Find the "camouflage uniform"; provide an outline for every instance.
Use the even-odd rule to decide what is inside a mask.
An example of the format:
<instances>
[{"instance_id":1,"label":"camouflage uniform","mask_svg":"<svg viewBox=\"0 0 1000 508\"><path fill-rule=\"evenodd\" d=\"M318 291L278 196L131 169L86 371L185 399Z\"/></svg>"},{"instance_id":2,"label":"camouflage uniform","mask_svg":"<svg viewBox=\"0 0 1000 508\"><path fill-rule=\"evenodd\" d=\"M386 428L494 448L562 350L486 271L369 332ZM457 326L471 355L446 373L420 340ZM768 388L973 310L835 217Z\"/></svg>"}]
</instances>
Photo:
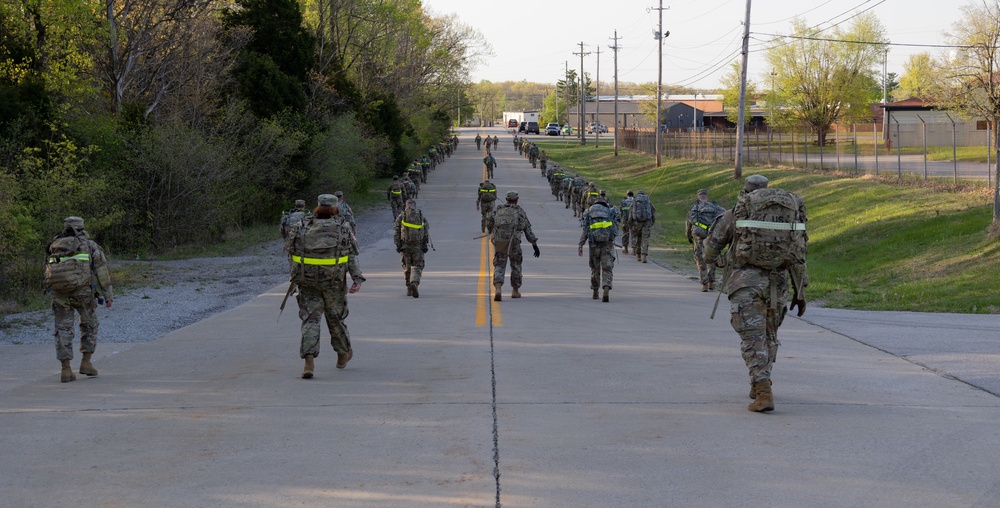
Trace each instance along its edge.
<instances>
[{"instance_id":1,"label":"camouflage uniform","mask_svg":"<svg viewBox=\"0 0 1000 508\"><path fill-rule=\"evenodd\" d=\"M284 213L281 218L279 226L279 232L282 239L287 238L288 231L292 225L300 221L305 216L307 212L305 208L306 205L304 200L296 200L294 204L294 208Z\"/></svg>"},{"instance_id":2,"label":"camouflage uniform","mask_svg":"<svg viewBox=\"0 0 1000 508\"><path fill-rule=\"evenodd\" d=\"M337 205L340 212L338 216L350 227L352 236L354 240L354 246L348 262L348 271L351 276L352 282L359 284L363 283L366 279L362 274L358 262L357 257L359 253L356 234L356 223L353 212L349 205L343 199L343 191L336 191L333 195L339 199Z\"/></svg>"},{"instance_id":3,"label":"camouflage uniform","mask_svg":"<svg viewBox=\"0 0 1000 508\"><path fill-rule=\"evenodd\" d=\"M477 150L480 150L481 148L482 138L480 134L476 134L478 135L475 137L476 147L477 145Z\"/></svg>"},{"instance_id":4,"label":"camouflage uniform","mask_svg":"<svg viewBox=\"0 0 1000 508\"><path fill-rule=\"evenodd\" d=\"M706 238L698 235L695 228L708 232L712 223L706 224L699 222L698 218L702 211L712 212L716 209L723 210L718 205L708 202L708 191L704 189L698 191L698 199L689 211L685 224L685 231L688 241L693 244L693 254L696 265L699 271L699 279L702 286L702 291L714 290L716 265L707 263L704 259L704 243Z\"/></svg>"},{"instance_id":5,"label":"camouflage uniform","mask_svg":"<svg viewBox=\"0 0 1000 508\"><path fill-rule=\"evenodd\" d=\"M540 169L544 172L547 168L547 162L548 158L546 153L543 149L538 156L538 158L540 162Z\"/></svg>"},{"instance_id":6,"label":"camouflage uniform","mask_svg":"<svg viewBox=\"0 0 1000 508\"><path fill-rule=\"evenodd\" d=\"M419 183L408 176L410 175L405 175L402 181L407 193L407 199L413 199L417 198L419 190Z\"/></svg>"},{"instance_id":7,"label":"camouflage uniform","mask_svg":"<svg viewBox=\"0 0 1000 508\"><path fill-rule=\"evenodd\" d=\"M496 160L492 154L487 154L487 156L483 158L483 162L485 167L486 178L493 178L494 169L497 165Z\"/></svg>"},{"instance_id":8,"label":"camouflage uniform","mask_svg":"<svg viewBox=\"0 0 1000 508\"><path fill-rule=\"evenodd\" d=\"M423 216L421 211L416 208L416 202L412 200L407 202L406 209L394 220L394 242L397 250L401 255L401 262L404 273L405 283L407 287L407 296L419 297L418 287L421 280L422 270L425 266L424 255L428 250L428 246L430 242L429 231L429 224ZM416 234L421 239L417 241L407 240Z\"/></svg>"},{"instance_id":9,"label":"camouflage uniform","mask_svg":"<svg viewBox=\"0 0 1000 508\"><path fill-rule=\"evenodd\" d=\"M394 176L391 184L387 189L386 196L391 205L393 218L397 217L402 211L405 201L410 197L404 184L398 180L398 177Z\"/></svg>"},{"instance_id":10,"label":"camouflage uniform","mask_svg":"<svg viewBox=\"0 0 1000 508\"><path fill-rule=\"evenodd\" d=\"M630 237L630 230L629 211L631 206L634 201L633 192L628 189L626 197L621 200L620 205L620 210L622 218L623 218L621 226L621 244L623 249L623 253L628 253Z\"/></svg>"},{"instance_id":11,"label":"camouflage uniform","mask_svg":"<svg viewBox=\"0 0 1000 508\"><path fill-rule=\"evenodd\" d=\"M730 249L725 255L728 272L724 278L722 292L729 294L732 327L740 335L742 355L749 372L752 398L759 398L760 388L765 386L770 406L755 408L753 403L747 408L753 411L767 411L773 409L770 376L780 342L777 337L777 330L782 323L787 311L789 283L785 270L772 270L749 265L736 265ZM707 263L716 263L722 255L722 251L735 240L735 216L733 210L727 210L714 224L705 242L704 258ZM805 288L808 284L808 276L805 264L792 266L787 272ZM746 191L755 190L757 184L766 186L766 180L756 174L747 179ZM804 312L804 296L799 295L800 305L799 316ZM755 177L763 179L763 184L751 181Z\"/></svg>"},{"instance_id":12,"label":"camouflage uniform","mask_svg":"<svg viewBox=\"0 0 1000 508\"><path fill-rule=\"evenodd\" d=\"M635 201L630 208L630 232L633 236L632 243L633 250L638 260L645 262L644 258L648 253L648 248L652 225L655 224L655 206L650 202L651 219L647 220L638 220L636 217ZM640 190L638 194L645 194L645 190Z\"/></svg>"},{"instance_id":13,"label":"camouflage uniform","mask_svg":"<svg viewBox=\"0 0 1000 508\"><path fill-rule=\"evenodd\" d=\"M295 265L290 275L291 280L298 288L297 300L301 325L300 357L306 359L308 374L303 373L304 378L312 377L311 361L321 352L319 345L321 329L320 319L324 316L331 336L331 345L338 354L337 368L343 368L353 355L349 332L344 321L348 315L346 276L348 272L348 261L359 249L351 233L349 224L338 215L323 219L311 215L291 229L284 248ZM302 239L313 235L329 236L330 240L324 242L328 247L312 249L307 253ZM336 196L325 194L319 197L319 205L337 207L338 201Z\"/></svg>"},{"instance_id":14,"label":"camouflage uniform","mask_svg":"<svg viewBox=\"0 0 1000 508\"><path fill-rule=\"evenodd\" d=\"M518 290L523 281L521 268L523 257L520 238L522 233L529 243L533 245L536 257L538 257L537 237L533 233L530 222L523 209L517 204L518 194L511 190L507 195L507 202L495 208L487 220L487 230L493 234L493 241L495 253L493 261L494 269L493 283L496 289L495 299L499 300L500 293L499 289L503 283L507 263L509 259L511 270L510 281L513 289L512 297L516 298L520 296ZM512 225L513 233L508 242L498 238L496 231L498 214L501 209L515 209L516 219Z\"/></svg>"},{"instance_id":15,"label":"camouflage uniform","mask_svg":"<svg viewBox=\"0 0 1000 508\"><path fill-rule=\"evenodd\" d=\"M603 301L608 302L608 294L612 288L615 248L614 241L616 234L619 218L617 210L609 205L603 196L599 196L594 204L585 211L581 219L582 231L578 245L581 253L584 244L589 242L589 264L591 271L590 281L594 299L598 298L598 289L603 287L604 293ZM606 241L596 241L593 236L594 229L610 229L610 239Z\"/></svg>"},{"instance_id":16,"label":"camouflage uniform","mask_svg":"<svg viewBox=\"0 0 1000 508\"><path fill-rule=\"evenodd\" d=\"M481 230L484 234L487 230L487 221L493 210L496 199L496 185L487 180L480 184L477 192L476 209L481 212Z\"/></svg>"},{"instance_id":17,"label":"camouflage uniform","mask_svg":"<svg viewBox=\"0 0 1000 508\"><path fill-rule=\"evenodd\" d=\"M46 248L46 259L48 264L65 263L85 263L84 268L89 264L89 282L84 282L78 288L62 291L50 286L52 301L51 305L54 316L54 334L57 359L63 362L63 382L75 380L68 362L73 359L72 343L74 338L74 329L75 313L79 313L80 343L80 350L84 357L80 370L81 374L96 375L97 371L90 365L90 355L95 351L99 324L96 312L98 302L94 299L99 295L109 309L113 300L113 288L104 253L97 243L90 239L84 227L84 219L75 216L64 219L64 231L52 239L54 241L63 238L76 237L82 243L78 254L64 258L57 255L53 250L52 242Z\"/></svg>"},{"instance_id":18,"label":"camouflage uniform","mask_svg":"<svg viewBox=\"0 0 1000 508\"><path fill-rule=\"evenodd\" d=\"M492 139L493 139L493 148L495 149L498 147L499 139L495 134Z\"/></svg>"},{"instance_id":19,"label":"camouflage uniform","mask_svg":"<svg viewBox=\"0 0 1000 508\"><path fill-rule=\"evenodd\" d=\"M572 189L573 176L565 173L561 180L560 197L562 201L564 201L566 209L570 208Z\"/></svg>"}]
</instances>

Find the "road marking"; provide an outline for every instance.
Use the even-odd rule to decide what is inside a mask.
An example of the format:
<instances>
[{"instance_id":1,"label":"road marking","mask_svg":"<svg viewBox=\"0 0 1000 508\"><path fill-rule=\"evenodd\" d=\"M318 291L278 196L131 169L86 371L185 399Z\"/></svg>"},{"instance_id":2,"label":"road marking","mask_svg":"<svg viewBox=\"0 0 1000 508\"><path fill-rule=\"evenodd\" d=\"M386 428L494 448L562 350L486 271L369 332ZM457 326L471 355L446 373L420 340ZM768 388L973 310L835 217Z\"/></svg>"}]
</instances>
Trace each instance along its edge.
<instances>
[{"instance_id":1,"label":"road marking","mask_svg":"<svg viewBox=\"0 0 1000 508\"><path fill-rule=\"evenodd\" d=\"M493 301L491 297L492 281L492 271L490 268L490 261L492 258L492 244L489 240L488 235L482 238L481 245L479 279L477 297L476 326L487 326L487 315L488 313L491 319L492 326L503 326L501 311L499 302ZM489 314L487 311L487 305L489 305Z\"/></svg>"}]
</instances>

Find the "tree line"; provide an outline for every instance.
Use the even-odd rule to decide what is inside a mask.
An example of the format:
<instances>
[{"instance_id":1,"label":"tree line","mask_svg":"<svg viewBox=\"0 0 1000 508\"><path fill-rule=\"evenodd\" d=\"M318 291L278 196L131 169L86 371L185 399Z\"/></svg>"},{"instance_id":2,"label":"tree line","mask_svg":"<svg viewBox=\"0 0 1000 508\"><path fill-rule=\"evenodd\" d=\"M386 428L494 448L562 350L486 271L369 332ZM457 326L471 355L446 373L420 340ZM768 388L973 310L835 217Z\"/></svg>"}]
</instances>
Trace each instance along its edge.
<instances>
[{"instance_id":1,"label":"tree line","mask_svg":"<svg viewBox=\"0 0 1000 508\"><path fill-rule=\"evenodd\" d=\"M472 114L467 85L469 69L491 51L479 33L450 16L436 16L416 0L13 0L0 3L0 294L8 298L38 287L43 246L69 214L85 217L89 231L114 254L157 252L179 245L212 241L230 229L274 219L293 199L337 190L364 192L372 179L402 172L409 161L446 136L461 105Z\"/></svg>"}]
</instances>

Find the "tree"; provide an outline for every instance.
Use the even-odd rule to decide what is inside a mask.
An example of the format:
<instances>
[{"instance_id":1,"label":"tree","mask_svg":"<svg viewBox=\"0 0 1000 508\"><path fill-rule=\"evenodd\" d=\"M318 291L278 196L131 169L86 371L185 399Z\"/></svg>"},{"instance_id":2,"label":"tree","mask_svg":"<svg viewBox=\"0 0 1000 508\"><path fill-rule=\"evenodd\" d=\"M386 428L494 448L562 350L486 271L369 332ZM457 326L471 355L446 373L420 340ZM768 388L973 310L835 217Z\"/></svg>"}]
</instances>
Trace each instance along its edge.
<instances>
[{"instance_id":1,"label":"tree","mask_svg":"<svg viewBox=\"0 0 1000 508\"><path fill-rule=\"evenodd\" d=\"M815 129L820 146L824 146L827 133L834 122L870 116L868 106L871 100L872 83L876 81L876 64L881 63L887 41L884 28L873 14L865 13L855 18L851 26L845 30L835 26L828 34L820 35L800 18L793 19L792 34L787 40L777 40L767 51L767 60L775 74L775 84L788 99L787 106L797 120Z\"/></svg>"},{"instance_id":2,"label":"tree","mask_svg":"<svg viewBox=\"0 0 1000 508\"><path fill-rule=\"evenodd\" d=\"M902 100L913 98L929 99L936 95L936 89L941 81L941 63L925 52L910 55L903 67L904 71L898 82L899 87L895 94L896 100Z\"/></svg>"},{"instance_id":3,"label":"tree","mask_svg":"<svg viewBox=\"0 0 1000 508\"><path fill-rule=\"evenodd\" d=\"M938 102L949 109L956 109L974 117L984 117L992 124L996 142L1000 143L1000 133L997 128L1000 123L1000 0L984 0L977 5L962 6L963 18L954 25L954 32L949 34L952 44L961 48L945 65L947 69ZM1000 184L994 184L993 219L990 232L997 237L1000 233ZM997 160L995 174L1000 177L1000 160ZM1000 154L1000 144L995 144L998 156Z\"/></svg>"},{"instance_id":4,"label":"tree","mask_svg":"<svg viewBox=\"0 0 1000 508\"><path fill-rule=\"evenodd\" d=\"M740 95L742 66L740 60L734 60L730 65L730 69L721 79L720 86L722 87L723 107L727 114L727 120L736 125L739 120L739 101ZM757 95L756 85L753 81L748 79L747 83L746 96L748 100ZM747 114L744 119L745 125L750 125L751 115Z\"/></svg>"}]
</instances>

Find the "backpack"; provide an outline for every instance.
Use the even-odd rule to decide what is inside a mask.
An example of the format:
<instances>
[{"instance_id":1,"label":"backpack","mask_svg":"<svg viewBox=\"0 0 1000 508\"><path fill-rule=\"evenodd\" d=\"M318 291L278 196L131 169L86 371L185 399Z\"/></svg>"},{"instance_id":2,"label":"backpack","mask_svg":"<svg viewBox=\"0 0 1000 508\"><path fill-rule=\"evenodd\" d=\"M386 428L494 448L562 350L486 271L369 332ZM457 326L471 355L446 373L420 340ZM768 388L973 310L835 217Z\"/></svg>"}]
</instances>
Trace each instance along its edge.
<instances>
[{"instance_id":1,"label":"backpack","mask_svg":"<svg viewBox=\"0 0 1000 508\"><path fill-rule=\"evenodd\" d=\"M635 197L630 209L632 220L643 222L652 220L653 216L652 207L648 195L644 194L638 194Z\"/></svg>"},{"instance_id":2,"label":"backpack","mask_svg":"<svg viewBox=\"0 0 1000 508\"><path fill-rule=\"evenodd\" d=\"M421 212L415 209L410 209L403 212L401 216L400 238L403 243L410 245L420 245L426 237L425 222Z\"/></svg>"},{"instance_id":3,"label":"backpack","mask_svg":"<svg viewBox=\"0 0 1000 508\"><path fill-rule=\"evenodd\" d=\"M86 241L76 236L68 236L54 239L48 248L49 257L44 268L44 280L45 286L55 292L62 293L70 293L92 285L91 251Z\"/></svg>"},{"instance_id":4,"label":"backpack","mask_svg":"<svg viewBox=\"0 0 1000 508\"><path fill-rule=\"evenodd\" d=\"M597 203L590 207L586 213L587 219L585 226L589 229L589 238L594 242L599 243L612 241L617 235L617 225L611 208L601 203Z\"/></svg>"},{"instance_id":5,"label":"backpack","mask_svg":"<svg viewBox=\"0 0 1000 508\"><path fill-rule=\"evenodd\" d=\"M505 252L509 250L511 241L518 233L517 229L519 221L519 208L512 206L500 206L494 212L494 216L493 227L491 231L493 239L494 247L497 252Z\"/></svg>"},{"instance_id":6,"label":"backpack","mask_svg":"<svg viewBox=\"0 0 1000 508\"><path fill-rule=\"evenodd\" d=\"M351 238L349 227L335 217L328 219L310 219L300 226L293 244L292 255L308 258L336 259L345 258L351 253ZM340 263L325 265L298 263L293 263L293 276L297 282L308 287L322 287L338 277L342 277L347 266L346 261Z\"/></svg>"},{"instance_id":7,"label":"backpack","mask_svg":"<svg viewBox=\"0 0 1000 508\"><path fill-rule=\"evenodd\" d=\"M688 218L692 226L692 233L700 238L707 238L709 234L710 229L717 217L725 213L725 209L717 204L711 202L703 203L699 202L689 211Z\"/></svg>"},{"instance_id":8,"label":"backpack","mask_svg":"<svg viewBox=\"0 0 1000 508\"><path fill-rule=\"evenodd\" d=\"M301 221L306 214L305 210L292 210L285 213L282 217L280 227L280 231L282 238L286 237L291 227L295 224Z\"/></svg>"},{"instance_id":9,"label":"backpack","mask_svg":"<svg viewBox=\"0 0 1000 508\"><path fill-rule=\"evenodd\" d=\"M485 203L490 203L496 200L496 186L491 182L482 184L480 188L480 200Z\"/></svg>"},{"instance_id":10,"label":"backpack","mask_svg":"<svg viewBox=\"0 0 1000 508\"><path fill-rule=\"evenodd\" d=\"M808 237L805 230L806 215L804 203L801 196L776 188L763 188L740 196L734 208L735 226L734 250L737 263L767 269L786 269L805 261Z\"/></svg>"}]
</instances>

